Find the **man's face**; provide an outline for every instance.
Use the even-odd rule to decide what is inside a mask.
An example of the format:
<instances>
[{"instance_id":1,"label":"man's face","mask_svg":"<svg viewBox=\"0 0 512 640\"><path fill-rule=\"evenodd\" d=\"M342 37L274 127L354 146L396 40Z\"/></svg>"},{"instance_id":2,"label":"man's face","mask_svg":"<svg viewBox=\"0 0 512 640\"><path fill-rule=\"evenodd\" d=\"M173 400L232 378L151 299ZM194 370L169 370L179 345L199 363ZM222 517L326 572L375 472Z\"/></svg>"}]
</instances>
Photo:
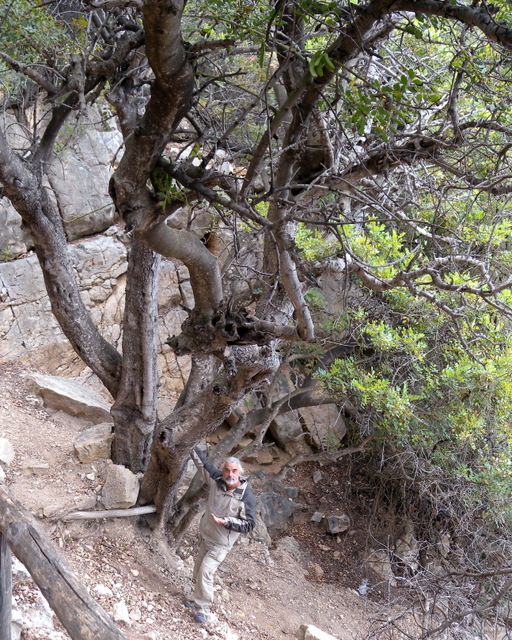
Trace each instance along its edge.
<instances>
[{"instance_id":1,"label":"man's face","mask_svg":"<svg viewBox=\"0 0 512 640\"><path fill-rule=\"evenodd\" d=\"M239 469L237 463L230 462L226 462L223 467L222 471L223 479L225 483L228 487L235 487L239 485L240 479L240 474Z\"/></svg>"}]
</instances>

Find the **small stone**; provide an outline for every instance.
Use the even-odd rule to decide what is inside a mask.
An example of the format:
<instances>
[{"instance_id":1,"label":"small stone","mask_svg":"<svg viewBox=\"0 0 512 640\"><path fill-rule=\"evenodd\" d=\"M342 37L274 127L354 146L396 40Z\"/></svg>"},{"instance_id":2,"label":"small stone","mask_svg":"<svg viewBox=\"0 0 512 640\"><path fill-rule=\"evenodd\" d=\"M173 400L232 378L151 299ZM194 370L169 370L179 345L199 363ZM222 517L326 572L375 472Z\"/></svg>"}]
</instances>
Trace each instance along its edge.
<instances>
[{"instance_id":1,"label":"small stone","mask_svg":"<svg viewBox=\"0 0 512 640\"><path fill-rule=\"evenodd\" d=\"M34 475L40 477L48 473L49 471L49 465L50 464L32 460L25 463L22 468L22 475L27 476Z\"/></svg>"},{"instance_id":2,"label":"small stone","mask_svg":"<svg viewBox=\"0 0 512 640\"><path fill-rule=\"evenodd\" d=\"M13 446L10 441L5 438L0 438L0 464L7 466L11 464L13 460L15 455Z\"/></svg>"},{"instance_id":3,"label":"small stone","mask_svg":"<svg viewBox=\"0 0 512 640\"><path fill-rule=\"evenodd\" d=\"M100 584L99 584L95 586L93 590L100 595L113 597L113 593L112 590L108 587L104 585Z\"/></svg>"},{"instance_id":4,"label":"small stone","mask_svg":"<svg viewBox=\"0 0 512 640\"><path fill-rule=\"evenodd\" d=\"M258 451L257 456L257 463L260 465L268 465L273 463L273 457L268 448L263 448Z\"/></svg>"},{"instance_id":5,"label":"small stone","mask_svg":"<svg viewBox=\"0 0 512 640\"><path fill-rule=\"evenodd\" d=\"M106 480L102 490L101 501L106 509L125 509L131 507L136 503L140 486L138 478L128 469L121 465L113 465L108 468Z\"/></svg>"},{"instance_id":6,"label":"small stone","mask_svg":"<svg viewBox=\"0 0 512 640\"><path fill-rule=\"evenodd\" d=\"M350 518L346 515L342 515L340 516L328 516L325 521L326 528L327 532L333 534L337 534L345 531L350 528Z\"/></svg>"},{"instance_id":7,"label":"small stone","mask_svg":"<svg viewBox=\"0 0 512 640\"><path fill-rule=\"evenodd\" d=\"M113 608L113 617L114 621L119 622L123 622L129 625L131 624L131 620L125 600L121 600L115 604Z\"/></svg>"}]
</instances>

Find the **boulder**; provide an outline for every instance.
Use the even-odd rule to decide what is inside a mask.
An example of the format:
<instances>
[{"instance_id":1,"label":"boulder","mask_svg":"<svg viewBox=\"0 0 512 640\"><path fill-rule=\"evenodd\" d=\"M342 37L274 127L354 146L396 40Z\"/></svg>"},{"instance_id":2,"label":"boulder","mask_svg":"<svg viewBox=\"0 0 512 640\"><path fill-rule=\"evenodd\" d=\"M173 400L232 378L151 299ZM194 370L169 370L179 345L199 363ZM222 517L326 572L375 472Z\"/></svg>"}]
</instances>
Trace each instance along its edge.
<instances>
[{"instance_id":1,"label":"boulder","mask_svg":"<svg viewBox=\"0 0 512 640\"><path fill-rule=\"evenodd\" d=\"M249 538L256 541L261 543L270 548L272 541L265 524L258 510L256 516L254 529L248 535Z\"/></svg>"},{"instance_id":2,"label":"boulder","mask_svg":"<svg viewBox=\"0 0 512 640\"><path fill-rule=\"evenodd\" d=\"M346 434L347 429L340 410L334 403L318 404L320 405L313 407L304 407L299 410L302 426L308 431L311 440L318 449L330 451L338 449L341 441ZM323 399L323 395L319 394L319 402Z\"/></svg>"},{"instance_id":3,"label":"boulder","mask_svg":"<svg viewBox=\"0 0 512 640\"><path fill-rule=\"evenodd\" d=\"M273 457L271 453L267 447L261 449L259 449L257 455L257 463L260 465L269 465L273 463Z\"/></svg>"},{"instance_id":4,"label":"boulder","mask_svg":"<svg viewBox=\"0 0 512 640\"><path fill-rule=\"evenodd\" d=\"M396 580L389 557L389 552L385 549L377 549L372 551L371 551L365 562L366 566L370 568L378 577L387 582L392 586L396 586Z\"/></svg>"},{"instance_id":5,"label":"boulder","mask_svg":"<svg viewBox=\"0 0 512 640\"><path fill-rule=\"evenodd\" d=\"M276 536L285 531L288 526L288 520L293 514L294 510L302 506L292 501L291 499L274 492L268 491L260 494L259 499L259 508L262 519L268 531L271 536Z\"/></svg>"},{"instance_id":6,"label":"boulder","mask_svg":"<svg viewBox=\"0 0 512 640\"><path fill-rule=\"evenodd\" d=\"M74 444L75 454L81 463L89 463L101 458L111 458L111 449L113 438L113 423L105 422L93 426L85 430L79 435Z\"/></svg>"},{"instance_id":7,"label":"boulder","mask_svg":"<svg viewBox=\"0 0 512 640\"><path fill-rule=\"evenodd\" d=\"M108 467L106 480L102 490L101 499L102 503L106 509L126 509L135 506L139 491L139 479L130 470L121 465L112 465Z\"/></svg>"},{"instance_id":8,"label":"boulder","mask_svg":"<svg viewBox=\"0 0 512 640\"><path fill-rule=\"evenodd\" d=\"M103 422L110 419L110 406L99 394L76 381L56 376L51 376L39 374L29 374L24 378L30 391L41 396L46 407L62 411L68 414L96 422Z\"/></svg>"},{"instance_id":9,"label":"boulder","mask_svg":"<svg viewBox=\"0 0 512 640\"><path fill-rule=\"evenodd\" d=\"M305 441L306 434L300 420L300 416L298 410L293 410L281 415L277 415L270 426L269 431L276 443L291 457L310 452L311 450Z\"/></svg>"}]
</instances>

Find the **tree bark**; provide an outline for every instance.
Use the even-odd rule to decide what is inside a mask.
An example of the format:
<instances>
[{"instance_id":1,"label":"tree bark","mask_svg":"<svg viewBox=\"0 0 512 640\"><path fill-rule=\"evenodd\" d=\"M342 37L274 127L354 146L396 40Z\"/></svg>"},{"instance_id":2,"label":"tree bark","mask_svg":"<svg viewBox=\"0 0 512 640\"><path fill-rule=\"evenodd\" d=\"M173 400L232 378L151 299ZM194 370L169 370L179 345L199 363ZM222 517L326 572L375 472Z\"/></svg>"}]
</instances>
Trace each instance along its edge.
<instances>
[{"instance_id":1,"label":"tree bark","mask_svg":"<svg viewBox=\"0 0 512 640\"><path fill-rule=\"evenodd\" d=\"M234 347L237 364L236 375L231 375L225 371L221 372L214 381L198 394L192 401L176 410L158 425L153 442L149 467L143 479L140 497L141 505L152 501L156 505L159 519L157 528L161 531L174 511L177 486L193 446L220 425L248 393L253 392L278 367L279 359L276 353L268 347Z\"/></svg>"},{"instance_id":2,"label":"tree bark","mask_svg":"<svg viewBox=\"0 0 512 640\"><path fill-rule=\"evenodd\" d=\"M72 640L126 640L126 636L116 627L104 611L92 598L71 572L51 541L42 530L32 514L19 503L5 485L0 483L0 530L15 556L24 564Z\"/></svg>"},{"instance_id":3,"label":"tree bark","mask_svg":"<svg viewBox=\"0 0 512 640\"><path fill-rule=\"evenodd\" d=\"M157 417L156 410L158 383L157 358L157 285L160 257L150 249L135 235L129 252L125 306L123 324L123 358L121 378L118 393L111 411L115 426L112 453L114 462L128 467L132 472L137 473L145 471L149 460L150 448Z\"/></svg>"}]
</instances>

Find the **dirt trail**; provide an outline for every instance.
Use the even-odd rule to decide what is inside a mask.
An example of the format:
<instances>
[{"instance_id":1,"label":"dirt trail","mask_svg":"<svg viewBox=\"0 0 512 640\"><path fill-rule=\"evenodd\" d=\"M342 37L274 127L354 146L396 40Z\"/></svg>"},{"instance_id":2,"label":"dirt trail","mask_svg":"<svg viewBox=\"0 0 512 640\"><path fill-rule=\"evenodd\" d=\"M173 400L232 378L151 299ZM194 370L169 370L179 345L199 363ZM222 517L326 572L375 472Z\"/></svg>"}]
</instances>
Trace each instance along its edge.
<instances>
[{"instance_id":1,"label":"dirt trail","mask_svg":"<svg viewBox=\"0 0 512 640\"><path fill-rule=\"evenodd\" d=\"M102 486L106 462L83 465L73 455L73 441L88 424L65 414L52 412L43 406L39 398L29 395L23 381L23 371L15 366L2 365L0 369L0 436L10 440L15 450L15 460L6 470L6 482L21 502L35 514L78 576L96 600L110 616L128 614L129 622L117 622L129 640L197 640L205 638L228 640L277 640L294 637L301 624L312 624L342 640L365 639L372 623L385 612L379 604L359 595L355 589L343 585L348 581L340 559L348 548L352 557L357 557L354 536L336 541L309 535L301 542L299 530L294 531L301 546L300 557L293 558L279 542L270 548L242 537L218 572L216 599L214 614L209 625L197 625L181 601L190 592L193 555L196 546L197 522L193 525L185 537L176 566L168 567L161 555L152 551L150 533L139 523L126 519L65 522L51 519L65 509L93 509ZM16 586L15 597L19 602L34 599L36 590L32 584ZM23 640L32 640L52 637L47 633L32 631ZM63 631L56 620L55 630ZM324 564L317 562L323 556Z\"/></svg>"}]
</instances>

